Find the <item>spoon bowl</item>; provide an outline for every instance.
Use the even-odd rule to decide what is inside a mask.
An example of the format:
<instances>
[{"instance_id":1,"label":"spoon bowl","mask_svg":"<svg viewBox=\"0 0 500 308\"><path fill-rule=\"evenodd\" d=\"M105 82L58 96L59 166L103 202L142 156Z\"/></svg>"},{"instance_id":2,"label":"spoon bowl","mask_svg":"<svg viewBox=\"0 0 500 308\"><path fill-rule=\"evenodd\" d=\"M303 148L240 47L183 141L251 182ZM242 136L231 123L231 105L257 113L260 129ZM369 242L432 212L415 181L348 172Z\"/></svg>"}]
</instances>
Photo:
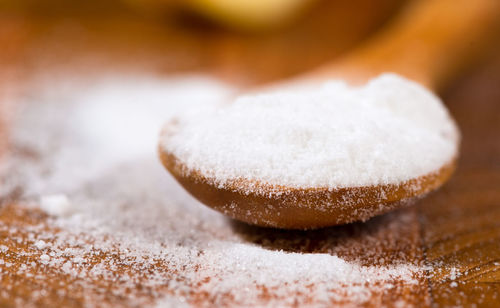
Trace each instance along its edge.
<instances>
[{"instance_id":1,"label":"spoon bowl","mask_svg":"<svg viewBox=\"0 0 500 308\"><path fill-rule=\"evenodd\" d=\"M165 167L188 192L202 203L230 217L247 223L264 227L271 227L289 229L312 229L348 223L356 221L364 221L372 217L412 203L412 202L437 188L447 181L455 169L457 159L453 158L449 163L434 172L396 184L354 187L334 189L324 187L310 188L294 188L283 186L265 184L260 182L240 179L233 181L221 187L215 179L204 176L198 171L189 169L181 160L160 146L159 155L162 163Z\"/></svg>"}]
</instances>

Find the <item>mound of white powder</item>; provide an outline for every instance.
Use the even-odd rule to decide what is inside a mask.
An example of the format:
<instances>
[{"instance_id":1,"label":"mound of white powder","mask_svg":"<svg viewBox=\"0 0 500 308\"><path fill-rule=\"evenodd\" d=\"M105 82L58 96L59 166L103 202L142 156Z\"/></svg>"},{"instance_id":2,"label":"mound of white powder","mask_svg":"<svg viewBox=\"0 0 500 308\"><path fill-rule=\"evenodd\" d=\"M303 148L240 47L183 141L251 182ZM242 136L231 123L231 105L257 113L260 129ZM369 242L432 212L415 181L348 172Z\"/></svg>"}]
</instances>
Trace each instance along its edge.
<instances>
[{"instance_id":1,"label":"mound of white powder","mask_svg":"<svg viewBox=\"0 0 500 308\"><path fill-rule=\"evenodd\" d=\"M169 124L161 141L163 148L177 157L190 169L197 170L222 185L227 181L241 178L297 188L322 187L333 188L397 183L436 171L457 156L459 136L457 128L441 101L429 91L418 84L393 74L384 74L360 87L352 87L340 81L331 81L322 85L288 89L256 95L238 97L235 101L210 113L204 112L180 118L176 125Z\"/></svg>"}]
</instances>

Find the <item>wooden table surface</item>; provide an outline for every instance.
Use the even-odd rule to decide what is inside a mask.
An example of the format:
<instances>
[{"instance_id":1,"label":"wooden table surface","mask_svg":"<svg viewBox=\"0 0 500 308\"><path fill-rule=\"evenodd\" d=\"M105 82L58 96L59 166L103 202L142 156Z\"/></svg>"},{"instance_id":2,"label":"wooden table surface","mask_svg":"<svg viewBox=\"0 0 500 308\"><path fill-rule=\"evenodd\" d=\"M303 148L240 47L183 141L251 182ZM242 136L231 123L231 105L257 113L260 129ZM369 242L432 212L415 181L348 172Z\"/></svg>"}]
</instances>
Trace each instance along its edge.
<instances>
[{"instance_id":1,"label":"wooden table surface","mask_svg":"<svg viewBox=\"0 0 500 308\"><path fill-rule=\"evenodd\" d=\"M62 71L85 72L100 69L144 69L167 74L182 71L204 71L236 83L250 85L285 77L317 66L341 54L381 26L399 7L398 1L388 0L377 2L378 10L371 1L357 0L347 4L336 1L320 3L303 19L291 28L264 35L233 33L182 15L172 15L162 19L146 18L116 4L99 4L90 2L69 7L63 5L33 4L27 7L9 6L0 10L0 127L1 153L8 151L5 140L11 99L31 75ZM463 143L457 172L443 188L412 207L360 224L309 232L292 232L265 230L243 226L238 227L248 240L274 249L316 252L335 235L338 240L355 238L360 244L366 236L378 239L381 248L376 257L396 258L400 252L431 264L439 264L445 268L455 267L459 273L453 288L447 274L435 275L415 287L379 295L366 305L376 307L400 304L427 307L431 306L500 307L500 47L497 51L459 78L440 94L456 119L462 131ZM80 306L84 304L83 294L76 291L60 296L56 290L68 287L71 282L49 273L38 282L16 273L15 266L8 268L0 264L0 307L22 306L30 300L31 294L43 286L49 292L32 304L39 306ZM44 215L35 211L27 212L16 207L16 199L14 195L0 203L0 226L17 226L22 239L24 227L34 223L44 223ZM22 252L26 248L22 241L15 241L5 233L0 233L0 245L6 245L10 251ZM395 228L388 234L376 232L381 227L405 216L405 226ZM20 253L7 255L0 251L0 256L18 265L28 260ZM110 293L102 302L126 306L126 300ZM357 18L350 18L354 9L358 12ZM348 257L353 251L338 252Z\"/></svg>"}]
</instances>

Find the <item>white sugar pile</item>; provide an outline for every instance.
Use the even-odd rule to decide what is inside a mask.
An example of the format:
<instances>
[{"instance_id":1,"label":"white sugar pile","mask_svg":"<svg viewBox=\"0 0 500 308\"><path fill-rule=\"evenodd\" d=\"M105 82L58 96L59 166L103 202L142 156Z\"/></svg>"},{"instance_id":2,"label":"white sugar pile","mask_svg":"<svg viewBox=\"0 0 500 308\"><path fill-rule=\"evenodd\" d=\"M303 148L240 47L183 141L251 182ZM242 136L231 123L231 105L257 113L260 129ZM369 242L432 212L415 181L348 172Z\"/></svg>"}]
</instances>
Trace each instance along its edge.
<instances>
[{"instance_id":1,"label":"white sugar pile","mask_svg":"<svg viewBox=\"0 0 500 308\"><path fill-rule=\"evenodd\" d=\"M41 207L53 216L48 219L49 229L44 225L12 227L0 223L0 233L5 232L12 241L27 244L32 249L10 257L28 256L31 260L15 275L23 275L38 262L48 268L43 272L68 275L77 282L67 286L69 292L93 292L94 296L83 294L86 306L102 306L97 295L125 300L128 306L142 306L145 298L159 299L159 304L198 303L233 306L276 305L324 305L334 302L358 304L368 301L375 294L381 294L398 286L417 285L427 269L414 263L414 259L399 251L388 264L377 262L394 256L381 255L379 248L385 244L389 253L399 250L391 246L394 238L386 239L386 234L404 234L409 225L403 214L392 214L379 223L368 224L365 236L352 237L337 230L323 238L322 253L287 252L255 243L236 225L224 217L204 207L192 198L171 178L158 161L156 150L157 133L163 122L193 109L204 108L208 113L216 103L224 101L233 90L212 80L195 77L180 77L176 79L115 77L80 86L69 86L63 91L53 86L58 82L49 83L51 89L26 96L19 111L11 134L12 150L2 171L2 197L13 196L25 203ZM306 134L299 140L306 141L321 128L331 126L327 120L318 119L318 127L304 127L296 114L291 115L301 129L288 136L292 139L282 140L285 135L279 134L273 139L260 128L255 132L245 130L256 115L244 102L254 98L243 98L235 108L219 114L241 112L242 133L248 133L243 142L251 148L259 143L247 137L256 137L264 144L254 152L263 153L271 141L297 147L297 159L304 164L311 160L308 148L294 142L297 133ZM416 88L414 96L423 95L428 98L429 116L421 115L419 107L411 113L415 123L428 123L426 127L432 128L437 118L448 116L441 106L433 103L434 98ZM455 147L434 136L431 128L428 134L408 135L410 139L429 137L432 144L451 155ZM270 104L269 115L257 122L261 123L289 116ZM231 139L236 136L219 131L228 123L214 126L214 132ZM438 152L425 146L431 153L425 157L437 165ZM328 139L322 131L319 139L311 139L311 149L318 149L317 142ZM300 233L291 243L301 238L308 244L313 233ZM220 142L216 143L235 155L238 149ZM356 112L345 105L334 112ZM409 247L409 237L401 236L402 246ZM350 252L351 260L343 259L337 253ZM185 149L191 149L196 138L191 136ZM395 77L385 77L377 82L395 82ZM374 122L370 122L371 127L385 131ZM259 103L258 111L266 110L266 105ZM341 115L334 114L331 121L340 120ZM360 116L367 116L366 111L358 110ZM455 132L452 126L445 131L451 134ZM284 161L292 158L282 152ZM214 164L215 155L206 160ZM47 279L37 274L38 282ZM112 291L103 287L108 282ZM61 228L57 233L50 228ZM297 112L303 112L297 103ZM363 151L375 151L365 147Z\"/></svg>"},{"instance_id":2,"label":"white sugar pile","mask_svg":"<svg viewBox=\"0 0 500 308\"><path fill-rule=\"evenodd\" d=\"M457 128L441 101L422 86L393 74L384 74L361 87L351 87L340 81L332 81L319 86L270 92L266 94L239 97L234 103L209 113L200 113L196 116L183 117L176 125L168 124L161 142L164 149L179 158L189 169L196 170L221 185L228 181L242 178L270 184L304 188L315 187L333 188L397 183L436 171L448 163L457 155L459 134Z\"/></svg>"}]
</instances>

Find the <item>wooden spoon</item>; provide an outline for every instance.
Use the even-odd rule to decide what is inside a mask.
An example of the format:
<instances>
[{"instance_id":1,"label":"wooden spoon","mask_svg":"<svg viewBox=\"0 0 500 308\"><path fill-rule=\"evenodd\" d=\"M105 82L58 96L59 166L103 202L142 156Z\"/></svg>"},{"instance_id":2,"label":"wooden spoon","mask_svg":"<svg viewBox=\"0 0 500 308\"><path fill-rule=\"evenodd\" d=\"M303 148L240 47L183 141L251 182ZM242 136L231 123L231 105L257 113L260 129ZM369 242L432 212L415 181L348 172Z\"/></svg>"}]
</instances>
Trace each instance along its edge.
<instances>
[{"instance_id":1,"label":"wooden spoon","mask_svg":"<svg viewBox=\"0 0 500 308\"><path fill-rule=\"evenodd\" d=\"M383 72L395 72L435 89L440 86L466 64L470 62L479 51L483 50L500 16L500 0L423 0L413 3L392 26L388 28L375 38L340 61L327 66L302 78L309 79L342 78L355 83L361 83ZM441 186L454 172L457 156L433 172L396 184L341 188L332 190L328 188L306 188L302 189L271 185L262 182L246 180L239 180L222 188L211 179L206 177L195 170L191 170L172 154L160 146L160 157L163 164L185 189L202 202L216 210L238 220L261 226L295 229L308 229L329 226L363 220L399 207ZM252 192L242 188L250 186L257 188Z\"/></svg>"}]
</instances>

